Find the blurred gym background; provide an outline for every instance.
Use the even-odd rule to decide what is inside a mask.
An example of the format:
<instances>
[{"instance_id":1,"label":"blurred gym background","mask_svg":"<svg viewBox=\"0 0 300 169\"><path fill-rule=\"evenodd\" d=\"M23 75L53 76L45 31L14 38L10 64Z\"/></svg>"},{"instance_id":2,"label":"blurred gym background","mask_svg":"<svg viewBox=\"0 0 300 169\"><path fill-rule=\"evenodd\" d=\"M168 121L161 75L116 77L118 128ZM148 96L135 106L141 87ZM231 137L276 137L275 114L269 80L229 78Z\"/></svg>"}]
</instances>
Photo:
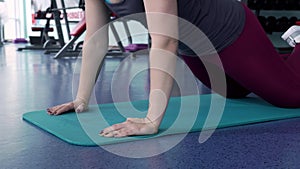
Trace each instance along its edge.
<instances>
[{"instance_id":1,"label":"blurred gym background","mask_svg":"<svg viewBox=\"0 0 300 169\"><path fill-rule=\"evenodd\" d=\"M66 51L73 48L80 49L84 35L85 25L80 25L79 23L84 20L84 0L50 0L46 1L32 0L31 1L25 0L0 0L0 44L7 43L28 43L28 45L19 49L21 50L46 50L46 53L56 53L67 44L68 45ZM256 14L260 22L276 48L281 52L286 52L290 51L286 43L280 39L281 34L291 26L291 25L300 24L300 0L242 0ZM115 42L118 38L122 37L131 32L139 31L146 32L146 29L139 23L132 21L127 21L123 23L116 22L114 25L115 32L110 29L110 45L117 48L121 46ZM132 43L141 44L148 44L148 36L141 36L130 39L122 39L122 45L127 45ZM74 35L76 38L72 39Z\"/></svg>"}]
</instances>

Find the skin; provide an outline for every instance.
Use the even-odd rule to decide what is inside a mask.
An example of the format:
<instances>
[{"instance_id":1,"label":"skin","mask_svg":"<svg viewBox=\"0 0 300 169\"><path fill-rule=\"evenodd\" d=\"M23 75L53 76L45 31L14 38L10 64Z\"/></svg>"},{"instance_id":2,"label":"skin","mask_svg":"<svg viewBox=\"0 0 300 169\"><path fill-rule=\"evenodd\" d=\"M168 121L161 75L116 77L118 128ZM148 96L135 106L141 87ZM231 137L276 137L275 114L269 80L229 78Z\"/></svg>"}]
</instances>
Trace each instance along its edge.
<instances>
[{"instance_id":1,"label":"skin","mask_svg":"<svg viewBox=\"0 0 300 169\"><path fill-rule=\"evenodd\" d=\"M177 0L166 0L162 1L158 0L144 0L144 2L147 18L148 27L152 40L152 45L149 56L150 68L150 84L149 107L147 115L145 118L127 118L127 120L121 123L113 125L102 130L99 134L105 137L124 137L134 135L144 135L157 133L160 124L163 118L168 102L173 84L173 80L172 76L175 71L175 67L177 58L176 53L178 45L177 40L163 35L170 34L170 33L176 37L177 33L177 20L168 19L169 23L162 15L153 15L154 12L177 16ZM76 100L46 109L49 115L59 115L71 110L74 110L78 113L86 110L91 91L92 85L86 81L91 81L95 79L89 79L81 75L80 79L78 92ZM86 13L87 31L85 41L89 40L95 32L108 22L107 8L101 0L86 0ZM82 64L89 65L82 68L81 74L86 74L87 70L93 63L89 63L90 58L95 52L91 53L90 47L84 46L83 49L83 53ZM107 43L94 42L93 44L99 44L96 49L102 50L105 53L107 49ZM99 61L98 66L100 65L101 61Z\"/></svg>"}]
</instances>

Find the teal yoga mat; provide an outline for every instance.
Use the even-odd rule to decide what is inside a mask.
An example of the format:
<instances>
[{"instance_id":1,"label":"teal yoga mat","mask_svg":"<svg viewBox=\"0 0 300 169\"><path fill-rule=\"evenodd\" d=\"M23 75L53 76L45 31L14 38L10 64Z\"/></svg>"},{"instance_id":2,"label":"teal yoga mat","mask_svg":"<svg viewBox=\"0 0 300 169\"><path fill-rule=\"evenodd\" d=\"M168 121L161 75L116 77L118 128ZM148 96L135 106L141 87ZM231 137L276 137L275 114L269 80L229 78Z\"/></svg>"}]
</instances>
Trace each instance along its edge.
<instances>
[{"instance_id":1,"label":"teal yoga mat","mask_svg":"<svg viewBox=\"0 0 300 169\"><path fill-rule=\"evenodd\" d=\"M101 130L109 125L124 121L126 117L144 117L149 104L147 100L109 104L95 105L90 107L89 111L77 114L75 113L69 113L58 116L51 116L47 114L45 110L30 112L23 114L23 119L28 122L71 144L86 146L93 146L111 144L137 140L149 139L166 135L200 131L203 129L210 129L227 127L277 120L291 118L300 117L300 109L287 109L275 107L256 97L251 97L240 99L227 99L224 103L224 98L214 94L210 95L184 96L171 98L166 113L159 130L159 134L147 136L136 136L121 138L105 138L98 135Z\"/></svg>"}]
</instances>

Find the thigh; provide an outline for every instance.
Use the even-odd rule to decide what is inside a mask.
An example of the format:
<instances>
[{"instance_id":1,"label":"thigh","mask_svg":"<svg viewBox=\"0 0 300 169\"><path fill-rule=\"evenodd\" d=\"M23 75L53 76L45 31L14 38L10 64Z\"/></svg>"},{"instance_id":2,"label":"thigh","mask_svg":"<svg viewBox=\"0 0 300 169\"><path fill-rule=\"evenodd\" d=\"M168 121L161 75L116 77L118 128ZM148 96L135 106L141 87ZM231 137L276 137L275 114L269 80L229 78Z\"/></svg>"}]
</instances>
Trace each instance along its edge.
<instances>
[{"instance_id":1,"label":"thigh","mask_svg":"<svg viewBox=\"0 0 300 169\"><path fill-rule=\"evenodd\" d=\"M185 62L189 67L193 73L203 84L209 88L211 88L210 79L210 78L204 65L201 60L197 57L182 56L182 57ZM238 83L229 76L225 74L226 78L226 82L227 88L226 97L229 98L240 98L244 97L250 93L250 91L245 88ZM222 72L224 71L218 67L220 66L214 65L209 66L215 70L212 71L217 72L223 71ZM218 92L218 89L215 89L215 92L220 93L220 94L224 92ZM210 64L208 63L207 63L205 64Z\"/></svg>"},{"instance_id":2,"label":"thigh","mask_svg":"<svg viewBox=\"0 0 300 169\"><path fill-rule=\"evenodd\" d=\"M253 92L271 103L278 106L285 107L300 107L300 81L299 74L292 70L277 52L265 33L255 16L249 9L245 8L246 12L246 21L244 30L240 36L232 45L221 51L219 55L222 61L226 74L250 91Z\"/></svg>"}]
</instances>

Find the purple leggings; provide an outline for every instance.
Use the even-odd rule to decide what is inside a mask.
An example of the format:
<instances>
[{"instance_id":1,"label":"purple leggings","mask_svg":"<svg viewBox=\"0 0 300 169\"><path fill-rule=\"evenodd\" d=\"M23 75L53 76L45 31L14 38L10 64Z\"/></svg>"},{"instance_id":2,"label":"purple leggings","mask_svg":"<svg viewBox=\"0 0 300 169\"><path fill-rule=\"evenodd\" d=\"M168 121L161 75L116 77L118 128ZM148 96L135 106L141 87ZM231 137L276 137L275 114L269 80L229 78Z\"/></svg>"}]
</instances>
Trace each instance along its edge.
<instances>
[{"instance_id":1,"label":"purple leggings","mask_svg":"<svg viewBox=\"0 0 300 169\"><path fill-rule=\"evenodd\" d=\"M231 98L240 98L245 96L252 92L259 96L270 103L276 106L293 108L300 107L300 45L297 45L292 53L285 59L278 53L264 31L253 12L251 11L245 6L246 18L245 28L239 38L231 45L220 52L219 56L221 60L226 74L227 92L226 97ZM202 61L196 57L183 56L184 60L197 78L204 84L210 88L210 79ZM218 66L213 64L215 71L222 71Z\"/></svg>"}]
</instances>

